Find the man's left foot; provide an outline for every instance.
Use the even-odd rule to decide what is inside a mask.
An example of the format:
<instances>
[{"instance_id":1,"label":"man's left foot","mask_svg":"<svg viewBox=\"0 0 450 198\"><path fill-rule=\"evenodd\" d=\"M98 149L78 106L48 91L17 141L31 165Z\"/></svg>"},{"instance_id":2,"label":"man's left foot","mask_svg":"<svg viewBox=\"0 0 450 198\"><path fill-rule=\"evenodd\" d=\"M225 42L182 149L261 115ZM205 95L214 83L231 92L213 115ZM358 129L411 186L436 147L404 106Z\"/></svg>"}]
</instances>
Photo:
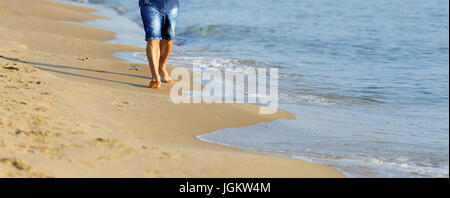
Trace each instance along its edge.
<instances>
[{"instance_id":1,"label":"man's left foot","mask_svg":"<svg viewBox=\"0 0 450 198\"><path fill-rule=\"evenodd\" d=\"M162 82L170 84L174 83L173 82L173 81L170 77L170 76L167 71L163 72L162 73L162 77L163 75L162 80Z\"/></svg>"},{"instance_id":2,"label":"man's left foot","mask_svg":"<svg viewBox=\"0 0 450 198\"><path fill-rule=\"evenodd\" d=\"M163 78L162 82L169 84L172 84L173 82L174 81L169 78L165 79L167 78Z\"/></svg>"}]
</instances>

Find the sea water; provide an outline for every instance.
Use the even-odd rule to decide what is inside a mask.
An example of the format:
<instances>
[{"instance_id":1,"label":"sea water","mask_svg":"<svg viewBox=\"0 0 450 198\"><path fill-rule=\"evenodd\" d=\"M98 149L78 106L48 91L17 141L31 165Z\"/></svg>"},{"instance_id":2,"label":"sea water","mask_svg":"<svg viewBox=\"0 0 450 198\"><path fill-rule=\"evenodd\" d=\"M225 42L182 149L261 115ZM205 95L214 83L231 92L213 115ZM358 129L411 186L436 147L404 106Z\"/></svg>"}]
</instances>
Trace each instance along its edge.
<instances>
[{"instance_id":1,"label":"sea water","mask_svg":"<svg viewBox=\"0 0 450 198\"><path fill-rule=\"evenodd\" d=\"M449 4L447 0L399 0L395 1L385 0L366 1L354 0L301 0L183 0L177 26L174 52L169 61L170 65L185 67L192 65L192 60L201 60L203 65L222 69L254 67L279 68L279 80L280 108L294 114L297 120L282 120L240 128L220 130L210 134L199 136L201 140L244 149L250 151L311 161L330 165L351 177L449 177ZM103 15L108 15L111 21L102 20L84 23L118 32L113 42L145 46L144 38L137 0L91 0ZM140 52L114 54L119 57L134 62L146 62L145 54Z\"/></svg>"}]
</instances>

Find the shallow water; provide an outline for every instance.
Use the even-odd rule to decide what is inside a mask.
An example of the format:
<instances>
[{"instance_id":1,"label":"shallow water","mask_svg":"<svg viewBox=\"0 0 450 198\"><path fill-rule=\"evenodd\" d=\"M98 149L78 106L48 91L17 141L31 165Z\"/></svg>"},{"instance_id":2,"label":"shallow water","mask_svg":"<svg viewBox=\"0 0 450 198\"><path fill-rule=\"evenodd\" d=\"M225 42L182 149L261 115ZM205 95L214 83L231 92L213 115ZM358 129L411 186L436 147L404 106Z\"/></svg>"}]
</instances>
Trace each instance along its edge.
<instances>
[{"instance_id":1,"label":"shallow water","mask_svg":"<svg viewBox=\"0 0 450 198\"><path fill-rule=\"evenodd\" d=\"M349 176L358 177L449 177L449 163L449 69L449 5L447 0L432 0L428 1L410 0L390 1L386 0L368 1L349 0L343 1L321 0L296 1L292 0L230 0L226 1L212 0L204 1L184 0L178 22L175 52L168 64L185 67L192 64L192 59L201 59L206 66L225 68L230 67L278 67L280 75L280 98L281 108L295 113L297 121L277 121L236 129L227 129L198 137L203 140L254 151L308 160L332 165ZM136 0L98 0L90 2L119 10L128 20L116 19L121 25L103 25L107 28L121 32L114 42L144 45L142 29L134 23L141 24ZM146 61L143 53L120 53L121 58L133 61Z\"/></svg>"}]
</instances>

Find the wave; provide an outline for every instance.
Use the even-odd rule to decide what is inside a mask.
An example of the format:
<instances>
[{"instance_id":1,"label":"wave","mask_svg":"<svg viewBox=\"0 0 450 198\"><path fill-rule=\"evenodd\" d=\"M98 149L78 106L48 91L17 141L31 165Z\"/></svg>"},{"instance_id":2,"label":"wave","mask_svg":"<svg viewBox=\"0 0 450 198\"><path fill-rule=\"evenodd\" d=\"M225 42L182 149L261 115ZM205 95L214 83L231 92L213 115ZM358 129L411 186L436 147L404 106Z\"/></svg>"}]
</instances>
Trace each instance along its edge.
<instances>
[{"instance_id":1,"label":"wave","mask_svg":"<svg viewBox=\"0 0 450 198\"><path fill-rule=\"evenodd\" d=\"M306 152L290 152L267 150L249 147L241 147L236 145L220 142L207 137L213 133L209 134L196 136L199 140L220 145L233 147L243 149L250 152L286 157L322 164L328 164L344 173L348 177L449 177L449 166L444 161L440 164L419 163L405 156L401 156L395 159L384 159L379 157L375 157L367 155L351 156L336 155L320 153ZM218 133L218 131L214 132L214 133ZM396 174L390 174L394 172Z\"/></svg>"},{"instance_id":2,"label":"wave","mask_svg":"<svg viewBox=\"0 0 450 198\"><path fill-rule=\"evenodd\" d=\"M233 73L233 75L245 74L246 69L251 68L271 68L272 66L268 63L257 61L232 59L218 58L200 57L180 56L175 53L169 60L168 65L190 69L195 61L202 70L218 70L224 72ZM312 93L297 91L293 87L292 89L286 88L280 88L279 99L284 102L305 104L328 105L363 105L380 104L384 103L383 101L369 97L354 97L335 94ZM133 57L146 63L147 59L145 52L137 52L133 53ZM274 76L267 72L268 78L276 78L279 80L285 80L293 77L290 75L285 75L281 74ZM248 93L244 91L245 96L253 96ZM263 96L257 96L258 98ZM228 69L235 69L233 70ZM235 70L240 69L242 70Z\"/></svg>"},{"instance_id":3,"label":"wave","mask_svg":"<svg viewBox=\"0 0 450 198\"><path fill-rule=\"evenodd\" d=\"M204 38L225 35L232 35L233 37L237 35L246 35L250 33L255 31L254 27L245 26L231 25L222 25L216 24L218 25L191 25L186 27L177 35L182 36L186 36Z\"/></svg>"}]
</instances>

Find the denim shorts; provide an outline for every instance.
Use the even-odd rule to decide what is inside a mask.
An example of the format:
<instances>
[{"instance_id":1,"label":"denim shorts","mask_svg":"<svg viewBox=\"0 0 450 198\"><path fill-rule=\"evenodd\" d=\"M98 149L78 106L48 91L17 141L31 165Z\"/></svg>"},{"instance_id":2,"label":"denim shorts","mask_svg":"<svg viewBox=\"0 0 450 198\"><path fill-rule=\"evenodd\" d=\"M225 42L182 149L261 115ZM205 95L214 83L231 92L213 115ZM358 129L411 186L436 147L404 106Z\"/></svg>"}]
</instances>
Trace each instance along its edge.
<instances>
[{"instance_id":1,"label":"denim shorts","mask_svg":"<svg viewBox=\"0 0 450 198\"><path fill-rule=\"evenodd\" d=\"M175 33L176 20L178 13L179 8L180 0L139 0L139 4L145 32L145 41L157 39L173 40Z\"/></svg>"}]
</instances>

